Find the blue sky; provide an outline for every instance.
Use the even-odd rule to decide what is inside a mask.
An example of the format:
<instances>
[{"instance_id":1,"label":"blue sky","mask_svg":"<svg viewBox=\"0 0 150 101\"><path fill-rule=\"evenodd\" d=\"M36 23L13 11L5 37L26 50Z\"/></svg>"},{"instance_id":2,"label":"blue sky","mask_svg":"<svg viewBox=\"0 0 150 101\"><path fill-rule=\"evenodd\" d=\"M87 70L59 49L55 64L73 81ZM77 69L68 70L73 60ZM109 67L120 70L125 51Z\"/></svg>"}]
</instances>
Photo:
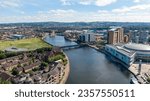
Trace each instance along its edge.
<instances>
[{"instance_id":1,"label":"blue sky","mask_svg":"<svg viewBox=\"0 0 150 101\"><path fill-rule=\"evenodd\" d=\"M0 23L4 23L25 22L37 22L46 21L67 22L78 22L82 21L86 22L99 21L107 21L128 22L150 22L150 0L0 0Z\"/></svg>"}]
</instances>

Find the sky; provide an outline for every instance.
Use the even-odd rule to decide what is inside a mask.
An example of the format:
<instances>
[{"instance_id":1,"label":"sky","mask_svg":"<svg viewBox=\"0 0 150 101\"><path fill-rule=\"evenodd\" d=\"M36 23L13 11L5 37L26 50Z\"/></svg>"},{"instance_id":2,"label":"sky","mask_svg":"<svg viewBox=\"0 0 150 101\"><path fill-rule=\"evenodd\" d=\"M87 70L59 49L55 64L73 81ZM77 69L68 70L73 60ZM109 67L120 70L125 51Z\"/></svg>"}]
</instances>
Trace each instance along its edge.
<instances>
[{"instance_id":1,"label":"sky","mask_svg":"<svg viewBox=\"0 0 150 101\"><path fill-rule=\"evenodd\" d=\"M150 0L0 0L0 23L6 23L27 22L47 22L51 21L58 22L91 22L100 21L125 22L150 22Z\"/></svg>"}]
</instances>

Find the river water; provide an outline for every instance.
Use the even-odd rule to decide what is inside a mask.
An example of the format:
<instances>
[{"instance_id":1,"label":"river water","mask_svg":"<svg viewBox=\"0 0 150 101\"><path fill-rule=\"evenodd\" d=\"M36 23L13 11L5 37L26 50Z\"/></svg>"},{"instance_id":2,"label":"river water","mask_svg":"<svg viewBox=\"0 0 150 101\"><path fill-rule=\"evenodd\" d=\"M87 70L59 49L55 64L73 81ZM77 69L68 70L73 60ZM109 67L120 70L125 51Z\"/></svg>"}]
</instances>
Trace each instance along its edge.
<instances>
[{"instance_id":1,"label":"river water","mask_svg":"<svg viewBox=\"0 0 150 101\"><path fill-rule=\"evenodd\" d=\"M124 69L121 65L113 63L106 55L93 49L89 47L84 47L82 48L74 49L66 51L65 52L69 58L71 67L70 68L70 73L69 77L67 81L67 84L129 84L131 75L128 71ZM49 38L51 37L46 37L46 41L53 45L60 46L75 45L76 43L65 40L63 36L55 36L57 37Z\"/></svg>"}]
</instances>

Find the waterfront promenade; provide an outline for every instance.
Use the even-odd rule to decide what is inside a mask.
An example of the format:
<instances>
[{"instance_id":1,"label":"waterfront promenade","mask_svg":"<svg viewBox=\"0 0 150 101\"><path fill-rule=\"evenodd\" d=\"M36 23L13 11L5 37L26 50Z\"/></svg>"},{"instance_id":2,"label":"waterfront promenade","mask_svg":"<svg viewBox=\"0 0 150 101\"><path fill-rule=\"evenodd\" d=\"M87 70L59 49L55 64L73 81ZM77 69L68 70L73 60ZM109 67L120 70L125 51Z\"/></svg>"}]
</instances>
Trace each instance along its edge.
<instances>
[{"instance_id":1,"label":"waterfront promenade","mask_svg":"<svg viewBox=\"0 0 150 101\"><path fill-rule=\"evenodd\" d=\"M64 75L61 81L60 80L60 84L65 84L69 76L70 72L70 63L68 58L66 54L64 53L67 60L67 63L64 70Z\"/></svg>"},{"instance_id":2,"label":"waterfront promenade","mask_svg":"<svg viewBox=\"0 0 150 101\"><path fill-rule=\"evenodd\" d=\"M139 75L138 72L139 64L137 63L132 64L129 68L129 69L136 77L139 83L143 84L147 83L147 80L150 76L150 64L144 63L142 64L141 68L141 72Z\"/></svg>"}]
</instances>

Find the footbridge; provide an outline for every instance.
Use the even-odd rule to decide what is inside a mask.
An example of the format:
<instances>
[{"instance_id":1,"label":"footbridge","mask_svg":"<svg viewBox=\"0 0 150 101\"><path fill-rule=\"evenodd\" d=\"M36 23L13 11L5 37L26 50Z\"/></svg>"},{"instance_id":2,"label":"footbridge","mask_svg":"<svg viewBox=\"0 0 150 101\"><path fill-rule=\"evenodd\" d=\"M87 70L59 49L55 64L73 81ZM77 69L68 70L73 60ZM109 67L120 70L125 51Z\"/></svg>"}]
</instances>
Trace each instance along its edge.
<instances>
[{"instance_id":1,"label":"footbridge","mask_svg":"<svg viewBox=\"0 0 150 101\"><path fill-rule=\"evenodd\" d=\"M74 45L64 46L59 47L64 50L69 50L79 48L87 46L84 44L76 44L78 45Z\"/></svg>"}]
</instances>

